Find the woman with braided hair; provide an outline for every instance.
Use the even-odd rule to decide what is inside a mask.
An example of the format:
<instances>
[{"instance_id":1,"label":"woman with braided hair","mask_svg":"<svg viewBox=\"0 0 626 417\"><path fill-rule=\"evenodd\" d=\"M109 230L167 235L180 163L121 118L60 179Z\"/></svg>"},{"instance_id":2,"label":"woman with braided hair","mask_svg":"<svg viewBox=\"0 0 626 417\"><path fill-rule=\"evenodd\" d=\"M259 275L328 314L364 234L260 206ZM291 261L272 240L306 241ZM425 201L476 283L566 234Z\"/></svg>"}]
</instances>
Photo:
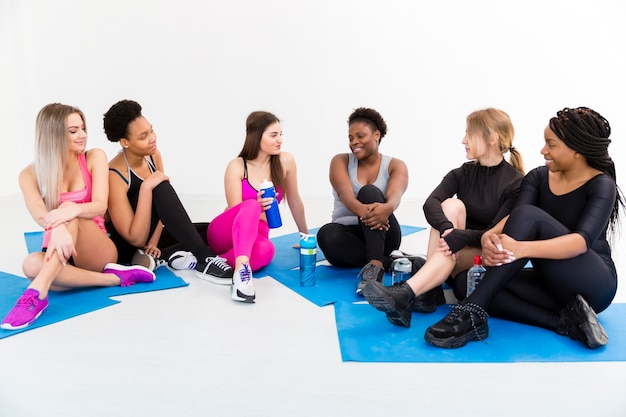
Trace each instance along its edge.
<instances>
[{"instance_id":1,"label":"woman with braided hair","mask_svg":"<svg viewBox=\"0 0 626 417\"><path fill-rule=\"evenodd\" d=\"M605 345L609 338L595 315L607 308L613 300L617 287L617 275L606 234L614 231L623 197L616 183L615 165L608 153L610 125L599 113L585 107L565 108L552 118L544 131L545 143L541 151L546 165L535 169L524 177L517 204L511 213L481 237L483 260L488 269L481 283L472 294L461 302L443 319L426 330L425 341L439 347L458 348L473 340L484 340L488 335L487 312L496 317L549 329L581 342L591 349ZM530 259L533 269L523 269Z\"/></svg>"}]
</instances>

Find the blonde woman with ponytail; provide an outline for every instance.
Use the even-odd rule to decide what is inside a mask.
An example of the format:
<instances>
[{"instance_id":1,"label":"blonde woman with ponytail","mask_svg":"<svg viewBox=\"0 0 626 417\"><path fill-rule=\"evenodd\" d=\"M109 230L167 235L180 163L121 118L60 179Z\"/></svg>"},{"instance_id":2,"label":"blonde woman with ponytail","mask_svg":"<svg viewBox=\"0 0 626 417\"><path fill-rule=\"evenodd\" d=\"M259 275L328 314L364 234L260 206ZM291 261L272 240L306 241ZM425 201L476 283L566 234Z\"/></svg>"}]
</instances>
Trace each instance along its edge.
<instances>
[{"instance_id":1,"label":"blonde woman with ponytail","mask_svg":"<svg viewBox=\"0 0 626 417\"><path fill-rule=\"evenodd\" d=\"M474 111L467 117L465 135L462 141L468 162L448 173L427 199L423 207L426 219L431 226L426 259L413 257L413 275L409 280L387 287L375 282L369 283L363 290L364 296L372 306L386 313L388 320L397 326L410 327L412 312L429 313L445 302L442 285L447 280L454 288L456 297L464 297L466 271L472 266L474 257L481 254L481 235L509 214L516 200L524 173L523 161L520 152L513 147L514 129L509 116L504 111L493 108ZM510 162L505 159L510 155Z\"/></svg>"},{"instance_id":2,"label":"blonde woman with ponytail","mask_svg":"<svg viewBox=\"0 0 626 417\"><path fill-rule=\"evenodd\" d=\"M12 309L2 321L0 327L9 330L21 329L30 325L48 308L48 292L69 290L82 287L101 286L131 285L137 282L152 282L155 278L153 273L142 267L127 267L113 263L117 258L117 249L106 233L103 216L107 208L108 188L108 163L105 153L99 149L86 150L87 133L84 113L75 107L54 103L43 107L36 118L35 160L19 174L19 182L27 208L33 218L44 230L43 251L30 254L23 263L24 274L31 282Z\"/></svg>"}]
</instances>

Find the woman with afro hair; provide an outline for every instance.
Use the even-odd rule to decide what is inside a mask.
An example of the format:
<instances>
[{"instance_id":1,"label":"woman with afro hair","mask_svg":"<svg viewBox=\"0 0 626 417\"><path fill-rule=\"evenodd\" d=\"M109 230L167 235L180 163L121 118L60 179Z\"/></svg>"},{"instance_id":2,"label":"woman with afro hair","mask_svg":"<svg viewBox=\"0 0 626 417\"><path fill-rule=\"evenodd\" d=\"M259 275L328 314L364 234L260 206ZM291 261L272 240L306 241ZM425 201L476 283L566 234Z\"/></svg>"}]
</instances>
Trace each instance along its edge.
<instances>
[{"instance_id":1,"label":"woman with afro hair","mask_svg":"<svg viewBox=\"0 0 626 417\"><path fill-rule=\"evenodd\" d=\"M399 224L394 214L408 185L408 168L402 160L380 153L379 149L381 141L387 132L387 126L382 116L376 110L368 108L358 108L349 116L348 123L349 131L348 135L350 152L338 154L333 157L330 164L330 181L333 188L334 204L332 215L332 222L321 227L317 234L318 244L327 259L332 265L351 268L363 267L357 276L358 285L355 292L360 295L366 283L372 281L381 282L385 272L391 265L390 253L399 248L401 241L401 232Z\"/></svg>"}]
</instances>

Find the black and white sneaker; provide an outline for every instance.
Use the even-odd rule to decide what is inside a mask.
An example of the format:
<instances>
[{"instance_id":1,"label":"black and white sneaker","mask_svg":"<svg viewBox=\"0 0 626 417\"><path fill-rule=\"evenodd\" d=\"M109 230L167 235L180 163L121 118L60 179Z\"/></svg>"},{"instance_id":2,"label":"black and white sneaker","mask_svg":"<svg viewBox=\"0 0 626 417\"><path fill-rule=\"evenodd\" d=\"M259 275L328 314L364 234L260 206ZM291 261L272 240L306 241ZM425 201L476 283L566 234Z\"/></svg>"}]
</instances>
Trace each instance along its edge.
<instances>
[{"instance_id":1,"label":"black and white sneaker","mask_svg":"<svg viewBox=\"0 0 626 417\"><path fill-rule=\"evenodd\" d=\"M197 260L195 256L191 252L185 251L175 251L169 258L167 265L173 269L182 270L195 269L197 265Z\"/></svg>"},{"instance_id":2,"label":"black and white sneaker","mask_svg":"<svg viewBox=\"0 0 626 417\"><path fill-rule=\"evenodd\" d=\"M208 257L203 261L199 260L195 268L195 273L196 277L221 285L232 285L233 269L227 264L226 259L216 256L214 257Z\"/></svg>"}]
</instances>

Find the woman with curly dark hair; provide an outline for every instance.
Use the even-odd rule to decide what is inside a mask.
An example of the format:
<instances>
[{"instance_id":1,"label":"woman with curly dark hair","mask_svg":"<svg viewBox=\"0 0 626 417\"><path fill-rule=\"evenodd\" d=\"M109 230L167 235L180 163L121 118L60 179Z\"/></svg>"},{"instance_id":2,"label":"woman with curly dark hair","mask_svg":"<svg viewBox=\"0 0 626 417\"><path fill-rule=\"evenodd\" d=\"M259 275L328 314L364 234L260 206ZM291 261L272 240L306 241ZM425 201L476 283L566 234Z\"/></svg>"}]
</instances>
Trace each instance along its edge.
<instances>
[{"instance_id":1,"label":"woman with curly dark hair","mask_svg":"<svg viewBox=\"0 0 626 417\"><path fill-rule=\"evenodd\" d=\"M516 205L511 213L481 237L483 259L488 268L483 280L473 293L454 308L444 319L427 329L425 336L426 341L438 347L458 348L473 340L484 340L488 335L487 312L496 317L544 328L580 341L589 348L597 348L608 343L608 337L595 315L607 308L614 298L617 287L617 275L606 233L614 230L623 199L616 183L615 165L608 152L611 129L607 120L595 111L585 107L561 109L544 130L545 144L541 150L546 164L529 172L524 179ZM533 269L523 269L530 259Z\"/></svg>"},{"instance_id":2,"label":"woman with curly dark hair","mask_svg":"<svg viewBox=\"0 0 626 417\"><path fill-rule=\"evenodd\" d=\"M205 240L208 223L192 223L175 190L164 173L163 158L157 147L157 137L151 123L143 116L141 104L131 100L121 100L109 108L103 119L105 133L109 141L119 143L122 149L109 163L109 191L107 228L118 250L118 261L122 263L136 263L154 269L157 261L162 260L175 269L195 269L195 275L199 278L219 283L232 283L233 270L223 258L216 256Z\"/></svg>"},{"instance_id":3,"label":"woman with curly dark hair","mask_svg":"<svg viewBox=\"0 0 626 417\"><path fill-rule=\"evenodd\" d=\"M330 164L330 181L333 188L334 202L332 222L321 227L317 235L319 246L331 264L342 267L363 267L356 277L361 279L355 292L360 295L366 283L372 281L382 282L385 270L389 269L391 262L390 253L399 248L401 241L401 233L399 224L394 214L408 185L408 168L402 160L381 154L379 150L380 142L387 132L387 126L383 118L376 110L368 108L357 108L348 118L349 131L348 138L351 152L339 154L333 157Z\"/></svg>"}]
</instances>

